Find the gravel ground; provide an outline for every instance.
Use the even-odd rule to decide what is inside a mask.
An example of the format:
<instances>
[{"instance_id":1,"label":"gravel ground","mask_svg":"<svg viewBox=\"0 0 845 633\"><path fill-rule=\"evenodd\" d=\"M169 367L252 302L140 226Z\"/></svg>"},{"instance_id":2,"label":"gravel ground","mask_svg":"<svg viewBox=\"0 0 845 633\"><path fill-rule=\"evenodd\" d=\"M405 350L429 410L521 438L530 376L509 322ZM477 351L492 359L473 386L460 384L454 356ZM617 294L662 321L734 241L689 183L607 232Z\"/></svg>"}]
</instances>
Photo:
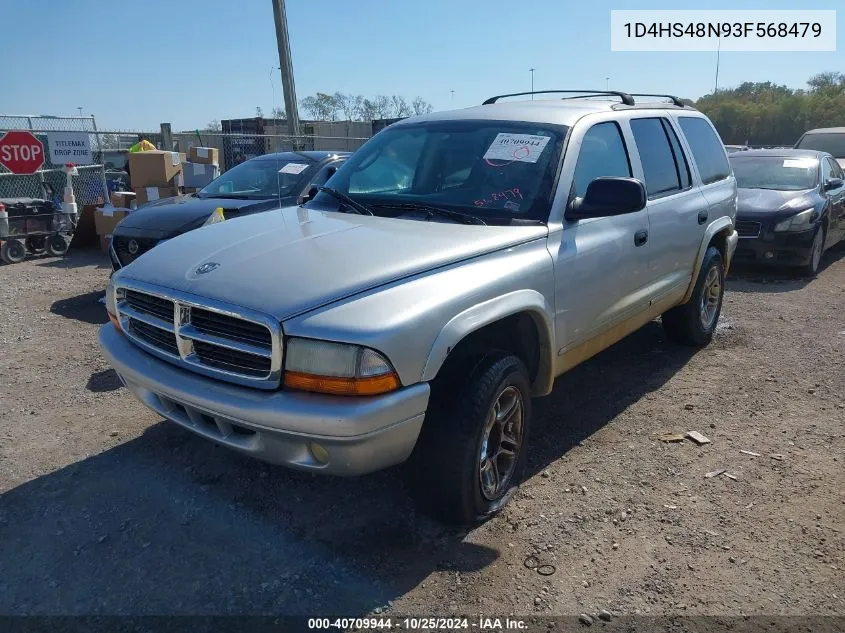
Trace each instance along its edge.
<instances>
[{"instance_id":1,"label":"gravel ground","mask_svg":"<svg viewBox=\"0 0 845 633\"><path fill-rule=\"evenodd\" d=\"M65 259L35 259L0 270L0 614L441 614L595 614L604 608L614 614L845 615L845 468L845 248L826 253L823 272L811 281L749 271L729 280L722 320L712 346L696 353L667 343L655 322L558 380L553 395L537 400L530 477L503 515L470 532L446 528L415 514L396 469L357 479L322 478L269 466L217 447L165 421L136 402L104 362L94 339L105 313L98 301L109 274L105 258L97 252L77 252ZM659 436L695 430L713 443L663 443ZM528 556L555 567L547 577L525 567Z\"/></svg>"}]
</instances>

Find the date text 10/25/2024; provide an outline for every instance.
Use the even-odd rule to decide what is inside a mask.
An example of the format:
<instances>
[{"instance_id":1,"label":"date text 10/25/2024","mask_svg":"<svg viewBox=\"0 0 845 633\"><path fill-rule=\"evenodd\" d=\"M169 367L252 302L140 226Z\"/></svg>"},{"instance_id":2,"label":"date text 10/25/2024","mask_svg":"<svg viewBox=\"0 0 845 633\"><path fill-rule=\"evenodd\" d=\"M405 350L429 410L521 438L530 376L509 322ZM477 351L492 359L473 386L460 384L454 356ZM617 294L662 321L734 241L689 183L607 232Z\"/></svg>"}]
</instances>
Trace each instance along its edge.
<instances>
[{"instance_id":1,"label":"date text 10/25/2024","mask_svg":"<svg viewBox=\"0 0 845 633\"><path fill-rule=\"evenodd\" d=\"M476 630L492 631L523 630L527 629L527 623L521 619L506 617L491 617L479 616L475 618L455 617L448 618L434 617L415 617L393 618L388 617L356 618L308 618L308 630L327 630L331 629L342 630L354 629L359 631L396 629L401 630Z\"/></svg>"}]
</instances>

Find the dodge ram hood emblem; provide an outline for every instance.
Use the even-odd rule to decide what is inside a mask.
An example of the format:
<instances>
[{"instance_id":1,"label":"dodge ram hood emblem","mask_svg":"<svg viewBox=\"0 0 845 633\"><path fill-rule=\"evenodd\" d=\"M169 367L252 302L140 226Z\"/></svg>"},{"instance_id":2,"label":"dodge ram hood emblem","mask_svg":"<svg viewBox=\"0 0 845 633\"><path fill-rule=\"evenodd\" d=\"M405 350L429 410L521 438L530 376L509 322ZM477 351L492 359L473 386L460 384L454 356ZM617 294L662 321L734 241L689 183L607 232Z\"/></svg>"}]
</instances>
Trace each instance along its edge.
<instances>
[{"instance_id":1,"label":"dodge ram hood emblem","mask_svg":"<svg viewBox=\"0 0 845 633\"><path fill-rule=\"evenodd\" d=\"M196 274L200 275L208 273L218 268L220 264L216 262L208 262L201 265L195 270Z\"/></svg>"}]
</instances>

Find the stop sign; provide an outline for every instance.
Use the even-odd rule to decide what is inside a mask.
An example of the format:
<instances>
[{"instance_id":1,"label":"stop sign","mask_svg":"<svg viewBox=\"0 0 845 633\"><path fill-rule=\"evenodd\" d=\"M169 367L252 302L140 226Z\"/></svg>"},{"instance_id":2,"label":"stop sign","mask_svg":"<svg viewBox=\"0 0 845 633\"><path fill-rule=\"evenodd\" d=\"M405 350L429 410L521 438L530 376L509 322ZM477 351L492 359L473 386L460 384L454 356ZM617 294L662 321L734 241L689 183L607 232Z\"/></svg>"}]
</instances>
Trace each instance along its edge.
<instances>
[{"instance_id":1,"label":"stop sign","mask_svg":"<svg viewBox=\"0 0 845 633\"><path fill-rule=\"evenodd\" d=\"M6 166L13 174L33 174L44 164L44 151L43 144L32 133L25 131L9 131L0 140L0 165Z\"/></svg>"}]
</instances>

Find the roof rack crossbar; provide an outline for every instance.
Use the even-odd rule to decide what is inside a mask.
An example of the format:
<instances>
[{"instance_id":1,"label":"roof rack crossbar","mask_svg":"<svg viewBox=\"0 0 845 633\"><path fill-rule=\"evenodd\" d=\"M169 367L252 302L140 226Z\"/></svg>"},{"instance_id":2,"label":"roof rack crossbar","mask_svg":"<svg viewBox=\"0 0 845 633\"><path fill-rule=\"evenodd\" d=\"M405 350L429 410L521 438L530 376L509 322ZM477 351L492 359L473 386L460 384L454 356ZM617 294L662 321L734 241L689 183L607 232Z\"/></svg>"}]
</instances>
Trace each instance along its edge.
<instances>
[{"instance_id":1,"label":"roof rack crossbar","mask_svg":"<svg viewBox=\"0 0 845 633\"><path fill-rule=\"evenodd\" d=\"M660 97L665 98L670 100L673 105L680 107L685 107L686 104L679 98L675 96L666 94L637 93L631 93L631 97Z\"/></svg>"},{"instance_id":2,"label":"roof rack crossbar","mask_svg":"<svg viewBox=\"0 0 845 633\"><path fill-rule=\"evenodd\" d=\"M499 95L491 97L485 100L482 105L487 105L495 103L499 99L507 97L535 95L540 94L569 93L583 93L582 97L607 95L619 97L624 105L634 105L634 99L630 94L622 92L616 91L586 90L546 90L544 91L523 92Z\"/></svg>"}]
</instances>

